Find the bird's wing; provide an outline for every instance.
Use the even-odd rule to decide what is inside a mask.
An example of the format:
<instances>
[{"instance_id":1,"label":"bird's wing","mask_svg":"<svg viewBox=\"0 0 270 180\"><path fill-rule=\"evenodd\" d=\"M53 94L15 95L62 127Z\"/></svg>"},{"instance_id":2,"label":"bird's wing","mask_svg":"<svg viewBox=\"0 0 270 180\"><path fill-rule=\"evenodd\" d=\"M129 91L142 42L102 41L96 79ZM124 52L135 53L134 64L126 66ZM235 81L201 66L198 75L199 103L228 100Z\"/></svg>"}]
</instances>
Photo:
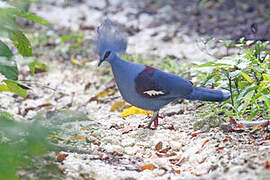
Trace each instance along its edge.
<instances>
[{"instance_id":1,"label":"bird's wing","mask_svg":"<svg viewBox=\"0 0 270 180\"><path fill-rule=\"evenodd\" d=\"M135 84L136 92L141 95L145 97L149 98L166 97L164 98L173 97L178 97L188 95L192 92L192 84L188 81L180 77L173 74L167 73L147 66L144 70L137 75L135 79Z\"/></svg>"}]
</instances>

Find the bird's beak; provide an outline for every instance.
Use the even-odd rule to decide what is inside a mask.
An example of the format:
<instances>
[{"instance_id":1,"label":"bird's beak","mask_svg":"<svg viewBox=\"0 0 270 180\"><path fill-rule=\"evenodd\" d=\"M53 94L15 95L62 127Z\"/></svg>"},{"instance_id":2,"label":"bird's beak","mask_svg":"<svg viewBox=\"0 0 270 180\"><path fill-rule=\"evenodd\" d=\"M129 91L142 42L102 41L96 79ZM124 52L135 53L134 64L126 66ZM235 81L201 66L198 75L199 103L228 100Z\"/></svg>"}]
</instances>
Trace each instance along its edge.
<instances>
[{"instance_id":1,"label":"bird's beak","mask_svg":"<svg viewBox=\"0 0 270 180\"><path fill-rule=\"evenodd\" d=\"M101 58L98 64L98 67L101 65L104 60L102 59Z\"/></svg>"}]
</instances>

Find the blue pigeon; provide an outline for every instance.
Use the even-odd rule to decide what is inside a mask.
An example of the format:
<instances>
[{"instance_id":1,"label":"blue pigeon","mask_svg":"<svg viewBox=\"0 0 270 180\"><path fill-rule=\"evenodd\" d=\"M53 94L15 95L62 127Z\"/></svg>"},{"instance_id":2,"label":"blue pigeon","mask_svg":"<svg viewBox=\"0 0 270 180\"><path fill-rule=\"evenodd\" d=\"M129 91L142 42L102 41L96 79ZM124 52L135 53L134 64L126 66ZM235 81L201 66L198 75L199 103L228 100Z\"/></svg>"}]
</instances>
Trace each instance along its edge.
<instances>
[{"instance_id":1,"label":"blue pigeon","mask_svg":"<svg viewBox=\"0 0 270 180\"><path fill-rule=\"evenodd\" d=\"M171 73L164 72L148 66L125 61L118 57L117 53L123 53L126 51L127 43L127 36L123 29L123 27L116 23L108 19L106 19L97 29L97 36L95 44L96 44L95 52L99 55L100 59L98 66L99 66L105 61L109 62L111 66L117 86L123 98L132 105L144 109L153 111L154 113L147 127L150 128L153 121L156 128L158 124L158 112L162 107L175 100L181 98L193 100L220 102L227 100L230 96L229 92L196 87L193 86L191 82Z\"/></svg>"}]
</instances>

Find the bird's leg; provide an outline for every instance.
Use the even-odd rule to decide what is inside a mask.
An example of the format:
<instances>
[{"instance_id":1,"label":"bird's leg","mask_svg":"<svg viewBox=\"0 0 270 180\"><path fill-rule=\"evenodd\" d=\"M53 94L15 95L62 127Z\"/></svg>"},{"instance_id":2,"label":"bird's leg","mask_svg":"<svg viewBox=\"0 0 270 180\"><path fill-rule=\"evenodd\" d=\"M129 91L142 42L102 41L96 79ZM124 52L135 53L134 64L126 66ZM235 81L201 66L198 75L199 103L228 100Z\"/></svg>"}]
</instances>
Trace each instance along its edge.
<instances>
[{"instance_id":1,"label":"bird's leg","mask_svg":"<svg viewBox=\"0 0 270 180\"><path fill-rule=\"evenodd\" d=\"M147 128L151 128L152 123L154 122L154 127L156 128L158 125L158 118L159 116L158 115L159 111L158 111L154 112L154 113L147 127Z\"/></svg>"}]
</instances>

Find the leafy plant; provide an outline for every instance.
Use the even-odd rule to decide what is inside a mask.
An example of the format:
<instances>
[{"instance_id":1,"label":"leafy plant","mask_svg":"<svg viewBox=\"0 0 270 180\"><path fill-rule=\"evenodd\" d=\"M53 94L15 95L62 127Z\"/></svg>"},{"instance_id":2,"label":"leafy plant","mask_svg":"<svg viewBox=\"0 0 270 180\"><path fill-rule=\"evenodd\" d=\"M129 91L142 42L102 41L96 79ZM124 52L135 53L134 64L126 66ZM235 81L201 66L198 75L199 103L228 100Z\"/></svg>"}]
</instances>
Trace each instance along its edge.
<instances>
[{"instance_id":1,"label":"leafy plant","mask_svg":"<svg viewBox=\"0 0 270 180\"><path fill-rule=\"evenodd\" d=\"M33 14L17 8L5 2L0 0L0 36L4 39L8 39L12 42L13 46L17 49L18 53L24 57L29 57L33 56L31 44L27 37L22 30L21 26L17 22L17 18L22 18L26 19L45 25L49 26L49 23ZM18 73L17 64L14 57L15 56L8 46L4 41L0 39L0 73L4 75L7 79L4 84L0 84L0 91L7 91L15 93L21 96L25 97L27 93L25 88L18 81ZM34 72L33 68L33 64L30 64L31 72Z\"/></svg>"},{"instance_id":2,"label":"leafy plant","mask_svg":"<svg viewBox=\"0 0 270 180\"><path fill-rule=\"evenodd\" d=\"M198 70L206 75L202 86L209 84L211 84L218 88L223 88L229 90L232 94L231 98L223 103L223 109L231 107L232 111L232 115L250 120L256 116L260 117L261 116L269 119L270 105L270 51L266 50L269 42L263 42L259 41L254 44L254 42L248 41L241 39L239 44L234 45L235 48L239 49L238 53L234 55L225 57L224 58L198 65ZM231 112L225 110L227 113Z\"/></svg>"},{"instance_id":3,"label":"leafy plant","mask_svg":"<svg viewBox=\"0 0 270 180\"><path fill-rule=\"evenodd\" d=\"M28 123L16 122L11 114L4 112L0 111L0 179L19 179L16 174L17 170L23 167L31 166L32 162L34 156L43 154L49 151L51 147L48 143L47 140L49 129L46 128L40 125L36 122L32 123Z\"/></svg>"}]
</instances>

